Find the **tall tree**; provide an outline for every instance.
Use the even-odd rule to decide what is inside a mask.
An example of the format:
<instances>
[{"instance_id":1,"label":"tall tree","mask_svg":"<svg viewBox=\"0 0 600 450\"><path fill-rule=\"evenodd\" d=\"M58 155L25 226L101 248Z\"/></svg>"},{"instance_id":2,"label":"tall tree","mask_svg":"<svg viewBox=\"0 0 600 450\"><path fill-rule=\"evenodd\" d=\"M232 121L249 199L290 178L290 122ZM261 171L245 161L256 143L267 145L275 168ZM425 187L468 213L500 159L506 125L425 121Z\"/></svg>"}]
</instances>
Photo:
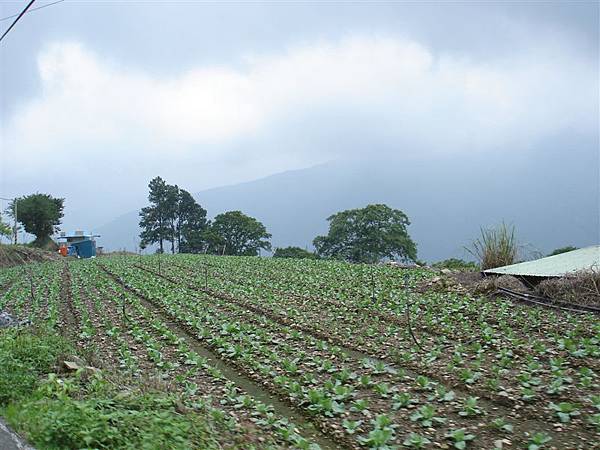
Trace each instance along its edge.
<instances>
[{"instance_id":1,"label":"tall tree","mask_svg":"<svg viewBox=\"0 0 600 450\"><path fill-rule=\"evenodd\" d=\"M140 220L139 224L142 230L140 234L141 241L140 245L143 249L150 244L159 243L159 252L164 253L164 241L171 242L171 252L199 252L205 248L204 234L207 226L206 211L194 199L191 194L175 185L169 185L161 177L155 177L149 184L149 200L151 204L140 211Z\"/></svg>"},{"instance_id":2,"label":"tall tree","mask_svg":"<svg viewBox=\"0 0 600 450\"><path fill-rule=\"evenodd\" d=\"M314 239L313 244L320 256L344 259L352 262L373 263L386 257L394 259L416 260L417 254L416 245L409 236L406 228L410 223L408 218L402 211L391 208L383 204L373 204L360 209L346 210L335 214L327 218L329 222L329 233L325 236L319 236Z\"/></svg>"},{"instance_id":3,"label":"tall tree","mask_svg":"<svg viewBox=\"0 0 600 450\"><path fill-rule=\"evenodd\" d=\"M168 229L168 234L167 239L171 244L171 253L175 254L175 245L178 240L177 232L179 219L178 216L179 210L178 206L179 200L179 187L176 185L170 185L166 184L165 205L164 211Z\"/></svg>"},{"instance_id":4,"label":"tall tree","mask_svg":"<svg viewBox=\"0 0 600 450\"><path fill-rule=\"evenodd\" d=\"M208 222L206 218L207 211L198 204L190 193L180 188L178 200L178 217L176 229L178 248L178 252L191 253L197 253L205 250L205 233L208 226Z\"/></svg>"},{"instance_id":5,"label":"tall tree","mask_svg":"<svg viewBox=\"0 0 600 450\"><path fill-rule=\"evenodd\" d=\"M158 243L160 253L164 253L164 241L169 239L170 234L169 219L169 189L167 183L160 177L156 177L149 182L149 194L148 199L151 205L140 210L140 220L139 225L142 230L140 234L141 241L140 246L144 248L151 244Z\"/></svg>"},{"instance_id":6,"label":"tall tree","mask_svg":"<svg viewBox=\"0 0 600 450\"><path fill-rule=\"evenodd\" d=\"M209 245L209 249L212 253L231 255L256 256L260 248L268 250L272 248L268 240L271 236L267 231L264 225L254 218L248 216L239 211L230 211L216 216L206 235Z\"/></svg>"},{"instance_id":7,"label":"tall tree","mask_svg":"<svg viewBox=\"0 0 600 450\"><path fill-rule=\"evenodd\" d=\"M10 215L14 218L15 202L17 207L17 215L16 220L22 224L26 232L37 236L32 245L42 247L50 241L50 236L55 232L59 231L59 226L63 216L64 202L64 198L55 198L47 194L36 193L31 195L15 199L11 204L8 211Z\"/></svg>"}]
</instances>

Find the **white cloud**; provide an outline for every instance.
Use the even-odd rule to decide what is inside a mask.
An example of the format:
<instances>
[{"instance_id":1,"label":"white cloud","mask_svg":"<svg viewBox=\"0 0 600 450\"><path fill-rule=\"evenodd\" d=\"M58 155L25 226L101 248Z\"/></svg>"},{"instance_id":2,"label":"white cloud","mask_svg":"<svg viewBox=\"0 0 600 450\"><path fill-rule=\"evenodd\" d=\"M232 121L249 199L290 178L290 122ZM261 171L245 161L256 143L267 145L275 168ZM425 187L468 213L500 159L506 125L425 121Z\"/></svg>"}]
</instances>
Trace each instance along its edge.
<instances>
[{"instance_id":1,"label":"white cloud","mask_svg":"<svg viewBox=\"0 0 600 450\"><path fill-rule=\"evenodd\" d=\"M331 148L327 143L311 142L316 148L303 148L286 141L287 127L305 126L292 135L316 133L321 136L348 128L355 135L374 136L384 130L388 138L434 151L491 151L526 146L566 130L597 134L598 89L596 64L565 46L558 48L516 48L514 56L480 63L464 55L439 54L415 42L392 36L359 35L332 41L322 41L293 46L281 54L244 56L236 67L200 67L168 77L159 77L97 55L81 43L57 42L47 46L37 58L42 90L37 97L25 101L2 126L2 161L20 168L9 177L26 179L50 168L73 163L72 167L85 169L109 160L130 167L139 165L146 178L159 172L174 159L183 158L188 165L179 167L183 177L192 170L212 184L225 184L243 177L243 173L252 171L252 178L294 166L308 165L364 148ZM323 121L319 111L335 110L335 120ZM356 124L366 118L364 129ZM216 177L228 171L229 177Z\"/></svg>"}]
</instances>

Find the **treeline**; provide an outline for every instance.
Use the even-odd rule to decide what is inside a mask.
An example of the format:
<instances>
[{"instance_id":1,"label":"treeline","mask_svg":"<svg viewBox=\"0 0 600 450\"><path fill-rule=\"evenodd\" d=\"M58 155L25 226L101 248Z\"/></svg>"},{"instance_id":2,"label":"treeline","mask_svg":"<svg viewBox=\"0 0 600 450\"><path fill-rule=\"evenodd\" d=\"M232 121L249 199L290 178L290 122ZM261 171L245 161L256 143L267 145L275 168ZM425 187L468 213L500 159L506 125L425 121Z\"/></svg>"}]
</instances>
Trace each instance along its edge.
<instances>
[{"instance_id":1,"label":"treeline","mask_svg":"<svg viewBox=\"0 0 600 450\"><path fill-rule=\"evenodd\" d=\"M230 211L217 215L212 222L207 219L207 211L195 201L191 194L175 185L169 185L159 176L149 182L149 205L140 211L141 249L153 244L158 244L158 251L163 253L167 243L172 253L207 253L227 255L256 256L261 249L271 250L270 235L261 222L238 211ZM377 204L358 209L342 211L328 217L329 231L327 235L316 237L313 242L315 253L296 247L279 248L275 250L273 257L312 258L321 257L371 263L383 258L416 260L417 255L416 246L409 236L406 227L411 223L403 212L381 204Z\"/></svg>"},{"instance_id":2,"label":"treeline","mask_svg":"<svg viewBox=\"0 0 600 450\"><path fill-rule=\"evenodd\" d=\"M271 245L269 240L271 236L261 222L244 214L240 211L230 211L217 215L212 222L206 218L207 212L193 197L189 192L174 185L169 185L159 176L150 181L148 199L151 204L140 211L140 248L143 249L153 244L157 244L159 253L165 252L165 247L169 246L171 253L207 253L231 255L256 256L260 249L271 250Z\"/></svg>"}]
</instances>

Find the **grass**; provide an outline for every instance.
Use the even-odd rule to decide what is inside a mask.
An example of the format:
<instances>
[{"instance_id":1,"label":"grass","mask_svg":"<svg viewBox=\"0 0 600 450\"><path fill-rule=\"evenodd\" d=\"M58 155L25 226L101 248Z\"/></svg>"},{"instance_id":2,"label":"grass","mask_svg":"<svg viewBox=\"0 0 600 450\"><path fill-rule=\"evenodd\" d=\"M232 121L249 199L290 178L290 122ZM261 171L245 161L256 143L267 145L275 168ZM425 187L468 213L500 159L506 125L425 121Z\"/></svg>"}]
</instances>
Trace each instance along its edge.
<instances>
[{"instance_id":1,"label":"grass","mask_svg":"<svg viewBox=\"0 0 600 450\"><path fill-rule=\"evenodd\" d=\"M82 369L72 374L57 374L58 364L62 356L72 351L71 346L59 336L44 330L29 331L13 329L0 330L0 413L13 428L24 436L39 449L85 448L156 449L160 448L181 449L197 448L210 449L222 448L220 443L231 431L225 418L212 418L208 409L194 410L192 405L184 406L184 400L176 394L146 388L107 377L101 372ZM190 408L185 414L178 412L179 408ZM237 448L231 439L231 448Z\"/></svg>"},{"instance_id":2,"label":"grass","mask_svg":"<svg viewBox=\"0 0 600 450\"><path fill-rule=\"evenodd\" d=\"M495 228L480 228L480 237L476 239L472 242L471 247L465 247L468 252L478 259L482 270L514 264L516 262L518 254L518 246L515 234L514 226L509 226L504 223Z\"/></svg>"}]
</instances>

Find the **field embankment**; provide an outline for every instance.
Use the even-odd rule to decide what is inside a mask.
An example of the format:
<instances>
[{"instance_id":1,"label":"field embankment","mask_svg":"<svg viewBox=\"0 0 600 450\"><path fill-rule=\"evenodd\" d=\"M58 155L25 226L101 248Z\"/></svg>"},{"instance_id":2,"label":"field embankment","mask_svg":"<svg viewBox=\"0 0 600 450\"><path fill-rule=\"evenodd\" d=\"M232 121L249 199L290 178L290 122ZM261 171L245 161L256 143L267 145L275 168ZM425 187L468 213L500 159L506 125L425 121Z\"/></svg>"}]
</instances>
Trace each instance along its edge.
<instances>
[{"instance_id":1,"label":"field embankment","mask_svg":"<svg viewBox=\"0 0 600 450\"><path fill-rule=\"evenodd\" d=\"M26 264L34 262L40 262L57 260L61 257L56 252L35 248L23 245L8 245L0 244L0 268L12 267L17 265Z\"/></svg>"}]
</instances>

